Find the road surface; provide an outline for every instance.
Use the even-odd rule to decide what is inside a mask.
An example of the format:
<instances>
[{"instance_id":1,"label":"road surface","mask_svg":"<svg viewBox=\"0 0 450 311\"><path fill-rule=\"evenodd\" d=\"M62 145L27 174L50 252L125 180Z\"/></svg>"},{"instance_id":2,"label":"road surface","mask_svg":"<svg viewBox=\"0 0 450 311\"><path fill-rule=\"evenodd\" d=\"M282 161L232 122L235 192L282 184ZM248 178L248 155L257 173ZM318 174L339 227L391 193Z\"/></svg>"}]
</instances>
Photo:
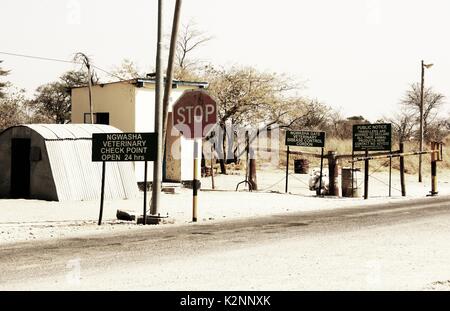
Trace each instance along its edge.
<instances>
[{"instance_id":1,"label":"road surface","mask_svg":"<svg viewBox=\"0 0 450 311\"><path fill-rule=\"evenodd\" d=\"M149 227L125 233L50 241L40 241L0 246L0 290L381 290L450 289L450 197L438 197L388 205L382 205L263 217L252 219L174 226Z\"/></svg>"}]
</instances>

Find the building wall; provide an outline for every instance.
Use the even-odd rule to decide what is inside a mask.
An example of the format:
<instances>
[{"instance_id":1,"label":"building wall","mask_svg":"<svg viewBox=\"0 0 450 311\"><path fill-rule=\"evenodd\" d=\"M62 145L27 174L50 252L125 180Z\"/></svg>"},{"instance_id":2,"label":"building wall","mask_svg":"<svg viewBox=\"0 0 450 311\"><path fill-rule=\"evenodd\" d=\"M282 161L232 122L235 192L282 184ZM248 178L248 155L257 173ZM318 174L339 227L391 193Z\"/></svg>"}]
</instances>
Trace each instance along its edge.
<instances>
[{"instance_id":1,"label":"building wall","mask_svg":"<svg viewBox=\"0 0 450 311\"><path fill-rule=\"evenodd\" d=\"M40 160L30 162L30 197L36 199L57 201L58 198L46 148L44 139L38 134L32 130L26 127L15 127L7 130L0 135L0 198L10 198L11 176L11 140L17 138L30 139L31 143L31 148L38 148L40 151Z\"/></svg>"},{"instance_id":2,"label":"building wall","mask_svg":"<svg viewBox=\"0 0 450 311\"><path fill-rule=\"evenodd\" d=\"M142 87L137 87L133 84L121 83L113 83L102 86L98 85L93 87L93 100L94 112L110 112L110 125L114 126L125 132L154 132L154 121L155 93L154 84L147 83ZM172 128L172 123L170 120L167 132L169 145L166 151L172 150L176 150L181 156L172 155L166 152L166 166L165 171L167 180L178 182L186 180L192 180L193 174L193 142L181 137L177 131ZM72 90L72 123L84 123L84 113L89 113L89 106L88 87L76 88ZM170 113L172 110L172 106L185 90L194 88L191 86L182 86L172 90L169 108ZM144 179L144 162L135 162L136 181L141 183ZM147 180L152 181L153 163L149 161ZM201 169L199 165L198 175Z\"/></svg>"},{"instance_id":3,"label":"building wall","mask_svg":"<svg viewBox=\"0 0 450 311\"><path fill-rule=\"evenodd\" d=\"M188 180L192 180L193 176L193 142L182 137L177 130L173 128L170 116L172 111L172 106L185 90L193 88L191 87L180 87L172 90L168 112L169 116L167 132L167 140L165 164L165 179L169 181L178 182ZM141 88L136 88L136 97L135 101L136 105L135 128L136 132L154 132L154 119L155 93L154 84L147 84ZM139 181L144 181L144 163L138 162L135 163L137 179ZM148 181L152 178L153 163L148 163ZM199 165L198 175L201 169Z\"/></svg>"},{"instance_id":4,"label":"building wall","mask_svg":"<svg viewBox=\"0 0 450 311\"><path fill-rule=\"evenodd\" d=\"M111 83L113 84L99 85L94 86L92 91L93 105L93 112L109 112L110 116L110 124L118 128L124 132L135 132L135 87L133 84L123 83ZM90 112L89 107L89 93L87 87L72 89L72 113L71 117L72 123L84 123L84 114Z\"/></svg>"}]
</instances>

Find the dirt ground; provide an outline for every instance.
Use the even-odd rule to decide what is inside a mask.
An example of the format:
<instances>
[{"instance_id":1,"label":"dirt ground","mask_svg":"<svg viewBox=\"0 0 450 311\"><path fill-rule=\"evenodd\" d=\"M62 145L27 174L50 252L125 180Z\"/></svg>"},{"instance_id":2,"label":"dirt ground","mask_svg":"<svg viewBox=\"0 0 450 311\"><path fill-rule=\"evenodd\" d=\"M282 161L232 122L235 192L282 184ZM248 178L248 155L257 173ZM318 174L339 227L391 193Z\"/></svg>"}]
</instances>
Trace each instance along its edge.
<instances>
[{"instance_id":1,"label":"dirt ground","mask_svg":"<svg viewBox=\"0 0 450 311\"><path fill-rule=\"evenodd\" d=\"M425 174L423 183L417 183L417 175L406 175L406 183L407 197L401 197L398 171L394 171L392 177L392 196L388 197L388 187L389 175L385 172L374 172L370 177L369 192L370 198L366 201L360 198L317 197L314 191L310 191L308 187L309 175L304 175L291 173L289 177L289 193L285 195L285 171L280 169L265 168L257 173L259 191L251 192L245 189L245 184L241 184L238 191L235 191L237 184L245 179L244 171L230 175L215 175L215 190L211 190L211 178L202 178L202 190L199 195L199 221L221 221L239 218L303 211L311 211L399 201L426 196L430 190L430 177ZM134 222L117 221L116 216L117 209L130 210L141 216L143 209L143 192L140 198L135 200L105 201L102 227L97 225L99 210L99 200L79 202L52 202L32 200L0 200L0 244L43 239L53 239L82 236L113 231L130 230L141 227ZM183 225L192 221L192 190L177 187L175 194L162 194L161 215L169 215L169 226ZM450 194L450 171L439 172L438 194ZM358 181L361 196L363 193L363 180L361 174Z\"/></svg>"}]
</instances>

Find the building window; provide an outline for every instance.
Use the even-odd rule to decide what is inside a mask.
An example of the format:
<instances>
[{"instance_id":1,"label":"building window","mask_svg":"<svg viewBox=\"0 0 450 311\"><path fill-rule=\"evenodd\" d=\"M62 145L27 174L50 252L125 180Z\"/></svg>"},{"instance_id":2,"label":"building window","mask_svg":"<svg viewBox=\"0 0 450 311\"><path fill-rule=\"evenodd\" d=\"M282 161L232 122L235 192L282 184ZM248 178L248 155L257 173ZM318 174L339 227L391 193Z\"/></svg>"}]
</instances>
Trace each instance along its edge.
<instances>
[{"instance_id":1,"label":"building window","mask_svg":"<svg viewBox=\"0 0 450 311\"><path fill-rule=\"evenodd\" d=\"M94 118L94 124L100 124L109 125L109 113L105 112L100 112L102 113L95 113L93 114ZM84 113L84 123L90 124L91 122L91 117L90 113Z\"/></svg>"}]
</instances>

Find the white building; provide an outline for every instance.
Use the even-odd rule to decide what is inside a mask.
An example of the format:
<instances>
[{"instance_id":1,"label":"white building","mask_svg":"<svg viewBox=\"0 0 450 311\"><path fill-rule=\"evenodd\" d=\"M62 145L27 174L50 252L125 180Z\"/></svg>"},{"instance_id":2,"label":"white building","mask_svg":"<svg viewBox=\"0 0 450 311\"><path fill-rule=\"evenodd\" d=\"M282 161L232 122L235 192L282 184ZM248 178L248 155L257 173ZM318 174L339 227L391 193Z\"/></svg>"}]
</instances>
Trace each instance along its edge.
<instances>
[{"instance_id":1,"label":"white building","mask_svg":"<svg viewBox=\"0 0 450 311\"><path fill-rule=\"evenodd\" d=\"M92 97L93 101L94 123L111 125L125 132L154 132L155 94L155 78L141 78L102 84L93 86ZM165 181L183 182L193 180L193 142L182 137L177 130L172 127L172 106L185 90L208 87L207 83L203 82L175 81L173 83L172 94L170 100L168 121L167 138L163 169L163 177ZM71 117L72 123L90 123L90 116L88 87L72 88L72 113ZM141 183L144 179L144 162L135 162L136 181ZM148 181L152 180L153 163L148 163Z\"/></svg>"}]
</instances>

